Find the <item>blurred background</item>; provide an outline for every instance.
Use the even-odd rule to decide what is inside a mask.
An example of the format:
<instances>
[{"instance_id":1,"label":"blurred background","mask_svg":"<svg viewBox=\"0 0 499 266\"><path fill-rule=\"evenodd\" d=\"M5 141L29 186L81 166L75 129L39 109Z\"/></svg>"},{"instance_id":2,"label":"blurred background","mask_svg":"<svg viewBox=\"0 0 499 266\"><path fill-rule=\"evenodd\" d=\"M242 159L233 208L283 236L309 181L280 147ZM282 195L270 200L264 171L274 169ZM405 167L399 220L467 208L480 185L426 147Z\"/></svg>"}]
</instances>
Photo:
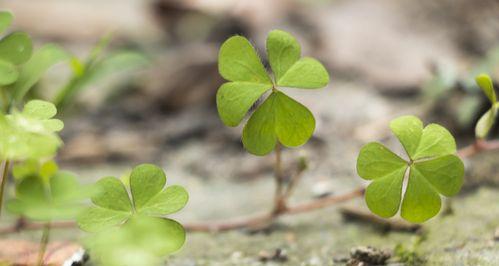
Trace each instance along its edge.
<instances>
[{"instance_id":1,"label":"blurred background","mask_svg":"<svg viewBox=\"0 0 499 266\"><path fill-rule=\"evenodd\" d=\"M98 63L91 75L78 79L78 61L62 63L51 69L37 86L33 96L57 100L66 126L62 134L65 143L58 158L63 168L69 168L90 182L107 175L120 176L141 162L156 163L164 167L170 183L183 184L190 193L190 202L177 218L182 222L218 220L268 210L271 206L273 190L272 169L273 158L249 155L243 148L240 139L242 127L228 128L218 118L215 103L215 93L223 81L217 70L218 48L224 40L235 34L247 36L264 58L266 34L274 28L291 32L302 45L302 54L319 59L329 70L332 81L328 87L320 90L284 90L310 108L316 117L317 127L313 138L303 147L285 150L283 156L286 169L291 170L300 158L306 158L310 165L291 202L299 202L324 195L345 193L364 183L355 172L356 155L363 143L380 140L396 150L402 151L388 129L388 122L399 115L412 114L420 116L425 123L435 122L444 125L456 136L459 147L474 141L474 124L490 105L473 81L475 74L487 72L496 80L499 76L499 2L495 0L378 0L251 0L2 0L0 8L13 11L15 28L28 32L37 44L56 43L84 62L95 59ZM367 209L362 199L354 200L339 208L335 207L301 215L284 217L271 231L255 232L246 230L223 233L190 233L184 250L171 258L168 265L256 265L268 263L291 265L330 265L344 261L352 247L363 245L415 254L430 265L493 265L499 262L499 244L493 240L494 231L499 227L499 165L497 152L480 155L465 162L467 169L465 188L443 213L424 225L424 234L418 234L386 230L372 224L348 219L340 208ZM276 249L285 254L275 259ZM490 137L499 136L496 127Z\"/></svg>"}]
</instances>

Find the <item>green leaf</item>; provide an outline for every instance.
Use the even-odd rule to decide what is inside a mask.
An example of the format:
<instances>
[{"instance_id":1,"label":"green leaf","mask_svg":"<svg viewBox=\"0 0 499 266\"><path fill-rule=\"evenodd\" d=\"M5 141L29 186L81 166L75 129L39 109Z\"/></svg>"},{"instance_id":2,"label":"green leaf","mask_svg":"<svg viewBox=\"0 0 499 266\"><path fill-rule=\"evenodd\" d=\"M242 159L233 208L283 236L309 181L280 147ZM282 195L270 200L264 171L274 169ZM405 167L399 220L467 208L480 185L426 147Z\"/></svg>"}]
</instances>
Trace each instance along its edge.
<instances>
[{"instance_id":1,"label":"green leaf","mask_svg":"<svg viewBox=\"0 0 499 266\"><path fill-rule=\"evenodd\" d=\"M127 192L125 187L121 181L116 178L112 177L106 177L99 180L96 184L96 186L99 192L92 197L92 202L96 205L103 208L112 210L116 211L131 212L132 210L132 206Z\"/></svg>"},{"instance_id":2,"label":"green leaf","mask_svg":"<svg viewBox=\"0 0 499 266\"><path fill-rule=\"evenodd\" d=\"M497 108L493 106L491 109L490 109L484 114L482 116L477 123L475 129L475 134L477 138L481 138L482 139L486 137L493 125L494 124L497 113L498 108Z\"/></svg>"},{"instance_id":3,"label":"green leaf","mask_svg":"<svg viewBox=\"0 0 499 266\"><path fill-rule=\"evenodd\" d=\"M382 217L388 218L394 216L398 211L400 205L402 192L402 188L404 177L407 168L405 164L404 166L383 176L377 178L366 188L365 197L368 208L374 213Z\"/></svg>"},{"instance_id":4,"label":"green leaf","mask_svg":"<svg viewBox=\"0 0 499 266\"><path fill-rule=\"evenodd\" d=\"M11 24L13 19L13 15L9 12L5 11L0 11L0 33L1 33L7 29Z\"/></svg>"},{"instance_id":5,"label":"green leaf","mask_svg":"<svg viewBox=\"0 0 499 266\"><path fill-rule=\"evenodd\" d=\"M13 83L18 79L19 75L19 73L14 65L6 61L0 60L0 86L8 85Z\"/></svg>"},{"instance_id":6,"label":"green leaf","mask_svg":"<svg viewBox=\"0 0 499 266\"><path fill-rule=\"evenodd\" d=\"M53 117L57 114L57 110L56 108L52 103L40 100L32 100L25 105L22 114L27 115L25 116L37 119L48 119Z\"/></svg>"},{"instance_id":7,"label":"green leaf","mask_svg":"<svg viewBox=\"0 0 499 266\"><path fill-rule=\"evenodd\" d=\"M433 188L441 194L448 197L453 196L459 192L464 181L464 164L456 155L446 155L441 157L438 157L432 160L423 161L419 162L415 162L412 169L418 172L431 184Z\"/></svg>"},{"instance_id":8,"label":"green leaf","mask_svg":"<svg viewBox=\"0 0 499 266\"><path fill-rule=\"evenodd\" d=\"M142 216L138 216L133 218L123 226L99 233L92 236L85 241L85 244L88 248L93 259L101 265L119 266L128 265L160 265L164 264L161 257L174 253L182 247L185 241L185 231L179 223L169 219L151 218Z\"/></svg>"},{"instance_id":9,"label":"green leaf","mask_svg":"<svg viewBox=\"0 0 499 266\"><path fill-rule=\"evenodd\" d=\"M311 112L304 106L281 92L276 93L275 114L275 132L280 142L285 146L294 147L300 146L307 142L312 135L315 129L315 120Z\"/></svg>"},{"instance_id":10,"label":"green leaf","mask_svg":"<svg viewBox=\"0 0 499 266\"><path fill-rule=\"evenodd\" d=\"M357 171L360 177L367 180L373 180L371 179L381 178L407 168L407 163L401 158L392 152L380 143L372 142L374 143L369 143L363 146L359 154L357 161Z\"/></svg>"},{"instance_id":11,"label":"green leaf","mask_svg":"<svg viewBox=\"0 0 499 266\"><path fill-rule=\"evenodd\" d=\"M25 178L32 176L39 176L44 182L48 183L50 178L56 174L59 170L57 164L52 160L47 161L42 163L38 160L31 159L17 164L13 167L12 173L15 179L19 181Z\"/></svg>"},{"instance_id":12,"label":"green leaf","mask_svg":"<svg viewBox=\"0 0 499 266\"><path fill-rule=\"evenodd\" d=\"M325 87L329 82L329 75L327 71L321 63L317 60L309 57L305 57L296 62L277 82L277 85L284 87L302 88L309 89L313 89Z\"/></svg>"},{"instance_id":13,"label":"green leaf","mask_svg":"<svg viewBox=\"0 0 499 266\"><path fill-rule=\"evenodd\" d=\"M243 130L243 144L248 151L256 155L264 155L270 152L274 149L277 139L285 146L294 147L302 145L311 137L315 128L315 120L312 114L307 108L281 92L273 92L251 117Z\"/></svg>"},{"instance_id":14,"label":"green leaf","mask_svg":"<svg viewBox=\"0 0 499 266\"><path fill-rule=\"evenodd\" d=\"M233 36L223 43L220 49L219 58L219 72L224 78L230 81L243 81L255 83L272 84L270 79L256 52L248 40L241 36Z\"/></svg>"},{"instance_id":15,"label":"green leaf","mask_svg":"<svg viewBox=\"0 0 499 266\"><path fill-rule=\"evenodd\" d=\"M230 82L222 84L217 93L217 107L219 115L223 122L228 126L237 126L241 121L254 103L266 92L272 88L272 85L246 82Z\"/></svg>"},{"instance_id":16,"label":"green leaf","mask_svg":"<svg viewBox=\"0 0 499 266\"><path fill-rule=\"evenodd\" d=\"M416 160L427 157L435 156L439 156L456 152L456 145L454 139L448 130L441 126L436 124L430 124L423 129L422 122L417 118L413 116L403 116L393 120L390 124L392 130L404 147L407 153L412 160Z\"/></svg>"},{"instance_id":17,"label":"green leaf","mask_svg":"<svg viewBox=\"0 0 499 266\"><path fill-rule=\"evenodd\" d=\"M161 192L166 183L166 177L162 169L154 165L150 164L143 164L134 168L131 173L130 178L130 187L133 200L135 208L139 210L150 200L160 192Z\"/></svg>"},{"instance_id":18,"label":"green leaf","mask_svg":"<svg viewBox=\"0 0 499 266\"><path fill-rule=\"evenodd\" d=\"M164 190L153 197L143 206L136 210L141 214L152 216L162 216L178 212L180 210L185 206L188 201L188 194L186 190L180 186L174 185L168 187Z\"/></svg>"},{"instance_id":19,"label":"green leaf","mask_svg":"<svg viewBox=\"0 0 499 266\"><path fill-rule=\"evenodd\" d=\"M51 67L61 62L69 60L70 57L68 53L58 46L53 44L49 44L42 47L34 52L33 56L22 66L19 78L11 87L14 97L17 101L21 101L22 99L30 89L34 85L35 85L47 70Z\"/></svg>"},{"instance_id":20,"label":"green leaf","mask_svg":"<svg viewBox=\"0 0 499 266\"><path fill-rule=\"evenodd\" d=\"M78 217L78 223L81 229L92 232L96 232L101 231L110 227L126 223L131 219L137 215L158 216L164 216L178 211L184 207L188 200L188 194L181 186L169 186L163 189L166 183L166 177L162 169L156 166L149 164L143 164L134 168L130 176L130 193L128 193L125 186L122 181L113 177L107 177L102 179L97 182L98 192L92 197L92 201L96 206L90 207ZM130 199L129 194L131 194L133 201Z\"/></svg>"},{"instance_id":21,"label":"green leaf","mask_svg":"<svg viewBox=\"0 0 499 266\"><path fill-rule=\"evenodd\" d=\"M4 37L0 42L0 59L7 61L15 65L19 65L24 63L28 61L31 56L32 52L32 45L31 38L26 33L20 32L15 32Z\"/></svg>"},{"instance_id":22,"label":"green leaf","mask_svg":"<svg viewBox=\"0 0 499 266\"><path fill-rule=\"evenodd\" d=\"M409 179L406 192L402 203L401 212L401 216L408 221L415 223L421 223L435 216L439 212L441 205L441 200L438 193L418 170L413 167L411 167Z\"/></svg>"},{"instance_id":23,"label":"green leaf","mask_svg":"<svg viewBox=\"0 0 499 266\"><path fill-rule=\"evenodd\" d=\"M362 148L359 154L357 162L357 172L362 178L374 181L367 187L365 196L367 205L372 212L382 217L391 217L397 213L401 202L403 181L409 165L409 172L406 192L404 192L401 209L401 216L405 219L412 222L424 222L437 214L440 209L440 194L449 197L458 193L463 183L464 166L461 160L453 154L456 150L454 139L446 129L436 124L431 124L424 128L421 121L415 117L409 116L404 116L393 120L390 124L391 129L403 145L411 161L405 161L382 145L378 143L369 143Z\"/></svg>"},{"instance_id":24,"label":"green leaf","mask_svg":"<svg viewBox=\"0 0 499 266\"><path fill-rule=\"evenodd\" d=\"M88 188L79 184L75 176L67 172L59 172L49 178L48 183L39 175L31 175L21 180L17 186L16 194L16 198L11 200L7 204L7 208L10 212L23 215L34 220L46 221L66 219L71 219L77 216L83 209L80 201L90 194Z\"/></svg>"},{"instance_id":25,"label":"green leaf","mask_svg":"<svg viewBox=\"0 0 499 266\"><path fill-rule=\"evenodd\" d=\"M450 132L442 126L435 124L430 124L424 128L422 134L418 148L413 156L413 160L421 159L421 158L441 156L448 154L455 153L456 151L456 144L454 139Z\"/></svg>"},{"instance_id":26,"label":"green leaf","mask_svg":"<svg viewBox=\"0 0 499 266\"><path fill-rule=\"evenodd\" d=\"M419 146L420 141L423 129L423 124L421 120L414 116L402 116L395 119L390 122L390 127L392 131L397 137L403 146L407 154L412 158L413 158Z\"/></svg>"},{"instance_id":27,"label":"green leaf","mask_svg":"<svg viewBox=\"0 0 499 266\"><path fill-rule=\"evenodd\" d=\"M272 93L256 111L252 115L243 129L242 140L244 147L251 153L257 155L264 155L270 153L275 147L277 139L275 132L275 107L274 107L277 97L275 93Z\"/></svg>"},{"instance_id":28,"label":"green leaf","mask_svg":"<svg viewBox=\"0 0 499 266\"><path fill-rule=\"evenodd\" d=\"M97 232L102 231L111 227L122 224L132 215L128 212L121 211L117 211L100 207L89 207L82 212L77 218L77 222L79 227L83 230L89 232Z\"/></svg>"},{"instance_id":29,"label":"green leaf","mask_svg":"<svg viewBox=\"0 0 499 266\"><path fill-rule=\"evenodd\" d=\"M496 96L493 85L492 81L489 75L485 74L481 74L475 77L475 81L485 94L492 104L496 104Z\"/></svg>"},{"instance_id":30,"label":"green leaf","mask_svg":"<svg viewBox=\"0 0 499 266\"><path fill-rule=\"evenodd\" d=\"M267 39L267 43L266 45L269 62L273 71L275 78L278 82L290 68L292 66L300 59L301 53L301 48L299 44L294 37L290 34L284 31L278 30L274 30L269 33Z\"/></svg>"},{"instance_id":31,"label":"green leaf","mask_svg":"<svg viewBox=\"0 0 499 266\"><path fill-rule=\"evenodd\" d=\"M37 100L27 103L24 111L20 113L14 109L13 113L5 116L0 113L0 135L3 136L0 140L0 158L14 160L39 159L53 156L62 143L59 137L55 133L63 128L63 122L57 119L44 119L49 117L54 114L53 105L49 103Z\"/></svg>"}]
</instances>

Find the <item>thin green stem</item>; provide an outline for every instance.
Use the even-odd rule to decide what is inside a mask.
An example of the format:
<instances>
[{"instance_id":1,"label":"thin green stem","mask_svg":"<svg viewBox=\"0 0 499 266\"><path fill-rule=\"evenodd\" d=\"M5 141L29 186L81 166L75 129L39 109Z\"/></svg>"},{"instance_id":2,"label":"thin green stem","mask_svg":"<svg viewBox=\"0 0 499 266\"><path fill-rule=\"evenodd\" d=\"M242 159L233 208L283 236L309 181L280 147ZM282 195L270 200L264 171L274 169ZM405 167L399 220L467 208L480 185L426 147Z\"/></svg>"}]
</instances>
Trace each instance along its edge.
<instances>
[{"instance_id":1,"label":"thin green stem","mask_svg":"<svg viewBox=\"0 0 499 266\"><path fill-rule=\"evenodd\" d=\"M5 160L3 165L3 169L1 177L0 192L0 217L1 215L3 205L3 201L4 193L7 181L8 181L8 176L10 163L9 160Z\"/></svg>"},{"instance_id":2,"label":"thin green stem","mask_svg":"<svg viewBox=\"0 0 499 266\"><path fill-rule=\"evenodd\" d=\"M276 185L276 188L274 197L274 201L273 214L277 214L281 212L286 208L285 199L283 194L284 186L284 179L282 166L281 149L281 145L277 144L275 148L275 152L274 173L274 177Z\"/></svg>"},{"instance_id":3,"label":"thin green stem","mask_svg":"<svg viewBox=\"0 0 499 266\"><path fill-rule=\"evenodd\" d=\"M42 237L40 243L38 259L37 265L39 266L43 266L44 264L44 260L45 254L49 240L49 238L51 226L50 222L48 222L44 225Z\"/></svg>"}]
</instances>

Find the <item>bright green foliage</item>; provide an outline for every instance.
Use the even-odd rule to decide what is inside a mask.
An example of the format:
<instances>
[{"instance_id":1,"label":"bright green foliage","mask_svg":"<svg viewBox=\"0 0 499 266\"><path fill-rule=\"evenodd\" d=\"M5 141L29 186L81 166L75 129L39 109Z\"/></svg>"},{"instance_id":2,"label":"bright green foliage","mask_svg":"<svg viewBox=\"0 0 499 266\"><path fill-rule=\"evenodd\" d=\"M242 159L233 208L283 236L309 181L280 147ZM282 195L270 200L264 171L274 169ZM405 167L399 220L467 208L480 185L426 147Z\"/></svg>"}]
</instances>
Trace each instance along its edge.
<instances>
[{"instance_id":1,"label":"bright green foliage","mask_svg":"<svg viewBox=\"0 0 499 266\"><path fill-rule=\"evenodd\" d=\"M135 216L122 226L98 233L92 236L85 241L90 250L92 258L96 260L101 265L118 266L151 265L162 265L162 257L175 252L180 249L185 241L185 232L182 226L174 220L153 218L144 216Z\"/></svg>"},{"instance_id":2,"label":"bright green foliage","mask_svg":"<svg viewBox=\"0 0 499 266\"><path fill-rule=\"evenodd\" d=\"M32 51L32 43L30 38L26 33L20 32L15 32L3 37L0 41L0 86L3 86L11 84L15 82L19 76L18 66L26 62L30 58ZM8 12L0 12L0 32L2 32L12 23L12 15Z\"/></svg>"},{"instance_id":3,"label":"bright green foliage","mask_svg":"<svg viewBox=\"0 0 499 266\"><path fill-rule=\"evenodd\" d=\"M63 126L63 122L57 119L51 119L57 112L54 105L48 102L37 100L33 100L26 104L22 112L15 111L11 114L7 115L0 114L0 134L3 138L0 138L0 159L16 160L35 159L53 156L58 148L62 143L56 132L62 130Z\"/></svg>"},{"instance_id":4,"label":"bright green foliage","mask_svg":"<svg viewBox=\"0 0 499 266\"><path fill-rule=\"evenodd\" d=\"M12 174L17 181L20 181L29 177L37 176L45 182L49 182L49 179L56 174L59 170L58 166L55 161L51 160L44 162L39 162L41 161L31 159L15 165L12 170Z\"/></svg>"},{"instance_id":5,"label":"bright green foliage","mask_svg":"<svg viewBox=\"0 0 499 266\"><path fill-rule=\"evenodd\" d=\"M46 221L66 219L73 219L77 214L83 210L82 200L89 196L90 190L78 183L76 176L68 172L58 172L46 179L47 172L39 174L30 174L23 177L16 186L16 197L7 202L7 209L14 214L22 215L33 220Z\"/></svg>"},{"instance_id":6,"label":"bright green foliage","mask_svg":"<svg viewBox=\"0 0 499 266\"><path fill-rule=\"evenodd\" d=\"M12 23L13 17L11 13L9 12L4 11L0 11L0 33L1 33L7 29L10 25Z\"/></svg>"},{"instance_id":7,"label":"bright green foliage","mask_svg":"<svg viewBox=\"0 0 499 266\"><path fill-rule=\"evenodd\" d=\"M14 65L8 62L0 60L0 86L7 85L14 83L17 79L19 75L18 71Z\"/></svg>"},{"instance_id":8,"label":"bright green foliage","mask_svg":"<svg viewBox=\"0 0 499 266\"><path fill-rule=\"evenodd\" d=\"M459 157L455 156L456 148L455 140L449 132L441 126L436 124L431 124L423 128L422 122L414 116L402 116L390 122L390 128L402 144L407 154L409 161L403 159L379 143L374 142L367 144L361 149L357 162L357 173L366 180L372 180L371 184L367 187L365 195L367 205L372 212L382 217L393 217L401 207L401 216L405 219L412 222L423 222L433 217L439 212L441 205L440 194L449 197L458 193L463 183L464 166ZM408 179L407 188L404 196L402 197L403 182L406 175Z\"/></svg>"},{"instance_id":9,"label":"bright green foliage","mask_svg":"<svg viewBox=\"0 0 499 266\"><path fill-rule=\"evenodd\" d=\"M33 53L33 48L31 39L28 34L21 32L15 32L6 36L0 40L0 86L6 86L3 93L8 97L3 99L3 104L2 108L6 111L15 103L20 103L26 94L41 77L45 71L55 64L60 62L69 58L65 51L54 45L47 45L38 50ZM11 23L13 18L12 14L8 12L0 12L0 32L4 31Z\"/></svg>"},{"instance_id":10,"label":"bright green foliage","mask_svg":"<svg viewBox=\"0 0 499 266\"><path fill-rule=\"evenodd\" d=\"M98 246L100 256L102 260L116 260L121 258L108 257L109 254L125 254L131 250L137 250L138 254L144 252L143 256L165 256L179 249L185 241L185 233L183 227L175 221L163 218L163 216L177 212L184 207L188 200L188 193L180 186L166 186L166 177L162 169L150 164L143 164L134 168L130 175L130 193L119 179L112 177L107 177L98 181L96 185L98 191L91 199L95 205L85 210L77 219L81 229L91 232L100 232L93 238L95 242L89 245L93 247ZM121 265L119 260L108 265ZM107 246L103 250L99 247Z\"/></svg>"},{"instance_id":11,"label":"bright green foliage","mask_svg":"<svg viewBox=\"0 0 499 266\"><path fill-rule=\"evenodd\" d=\"M219 59L219 72L228 82L222 85L217 92L217 106L219 114L225 125L232 126L238 126L245 116L258 99L271 90L269 95L251 116L243 130L242 140L245 148L251 153L258 155L265 155L272 151L278 141L286 146L293 147L303 145L312 135L315 128L315 120L311 112L305 107L280 91L277 87L287 87L311 89L321 88L327 85L329 81L329 75L320 62L311 58L301 58L301 48L295 38L287 32L276 30L269 33L267 40L267 51L269 62L274 74L273 79L269 76L255 50L247 39L241 36L235 36L228 39L220 48Z\"/></svg>"},{"instance_id":12,"label":"bright green foliage","mask_svg":"<svg viewBox=\"0 0 499 266\"><path fill-rule=\"evenodd\" d=\"M485 94L491 103L491 107L479 120L475 128L475 135L479 138L485 138L492 127L495 121L499 108L499 103L496 96L491 78L485 74L480 74L475 78L476 82Z\"/></svg>"},{"instance_id":13,"label":"bright green foliage","mask_svg":"<svg viewBox=\"0 0 499 266\"><path fill-rule=\"evenodd\" d=\"M15 65L19 65L24 63L28 61L31 56L33 47L32 46L31 38L25 33L21 32L16 32L8 35L3 38L0 42L0 59Z\"/></svg>"}]
</instances>

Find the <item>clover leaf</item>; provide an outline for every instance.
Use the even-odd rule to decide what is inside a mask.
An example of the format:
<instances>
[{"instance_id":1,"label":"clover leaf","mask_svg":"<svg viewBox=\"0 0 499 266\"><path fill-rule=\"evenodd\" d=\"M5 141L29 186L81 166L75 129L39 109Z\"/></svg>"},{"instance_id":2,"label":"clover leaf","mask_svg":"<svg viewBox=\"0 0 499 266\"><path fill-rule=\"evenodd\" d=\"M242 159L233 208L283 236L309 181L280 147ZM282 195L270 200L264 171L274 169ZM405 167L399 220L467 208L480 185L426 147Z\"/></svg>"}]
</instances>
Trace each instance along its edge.
<instances>
[{"instance_id":1,"label":"clover leaf","mask_svg":"<svg viewBox=\"0 0 499 266\"><path fill-rule=\"evenodd\" d=\"M46 221L66 219L73 219L77 214L83 210L83 206L81 202L92 190L78 183L76 176L68 172L59 171L53 175L47 180L40 175L28 175L19 182L16 187L16 198L7 202L7 208L11 213L22 215L34 220Z\"/></svg>"},{"instance_id":2,"label":"clover leaf","mask_svg":"<svg viewBox=\"0 0 499 266\"><path fill-rule=\"evenodd\" d=\"M163 216L177 212L184 207L188 200L188 194L182 186L166 186L166 177L162 169L150 164L143 164L134 168L130 175L130 194L125 186L119 179L112 177L105 177L96 183L98 191L91 199L95 206L87 208L77 219L79 227L84 231L97 232L89 246L94 247L106 247L101 251L108 250L98 254L104 260L112 260L117 264L109 262L105 265L131 265L120 259L109 257L109 254L119 255L123 258L129 252L137 250L137 254L144 252L143 256L165 256L181 248L185 241L185 232L182 226L174 220L163 218Z\"/></svg>"},{"instance_id":3,"label":"clover leaf","mask_svg":"<svg viewBox=\"0 0 499 266\"><path fill-rule=\"evenodd\" d=\"M277 89L283 87L311 89L321 88L329 84L329 74L319 61L307 57L301 58L301 48L295 38L289 33L279 30L275 30L270 32L267 38L267 55L274 74L272 79L267 72L255 50L248 40L241 36L234 36L225 41L220 49L219 58L219 73L229 82L222 84L217 93L217 108L222 121L228 126L238 126L245 116L258 99L270 91L269 95L250 117L243 130L242 141L245 148L251 153L258 155L265 155L273 150L278 141L286 146L293 147L303 145L313 134L315 127L315 119L311 112L304 106Z\"/></svg>"},{"instance_id":4,"label":"clover leaf","mask_svg":"<svg viewBox=\"0 0 499 266\"><path fill-rule=\"evenodd\" d=\"M35 159L53 156L62 142L56 133L62 129L64 125L62 121L52 118L57 112L55 106L51 103L39 100L32 100L25 105L23 111L19 112L14 110L12 114L6 115L0 114L0 134L3 138L0 138L0 159L16 160Z\"/></svg>"},{"instance_id":5,"label":"clover leaf","mask_svg":"<svg viewBox=\"0 0 499 266\"><path fill-rule=\"evenodd\" d=\"M175 221L168 219L162 219L143 216L136 216L131 218L128 222L121 227L115 227L105 231L96 234L86 239L85 244L89 249L91 258L99 263L99 265L121 266L128 265L163 265L162 257L176 251L182 246L185 241L185 232L182 226Z\"/></svg>"},{"instance_id":6,"label":"clover leaf","mask_svg":"<svg viewBox=\"0 0 499 266\"><path fill-rule=\"evenodd\" d=\"M442 126L435 124L430 124L423 128L421 120L413 116L403 116L393 120L390 124L390 128L402 144L410 160L406 161L378 142L367 143L361 150L357 162L357 171L360 177L367 180L373 180L366 190L365 197L367 205L372 212L384 218L393 217L401 208L401 216L408 221L418 223L423 222L433 217L439 212L441 205L440 194L447 197L457 194L463 184L464 166L460 158L455 155L456 145L453 136ZM408 177L407 188L402 200L402 190L405 177Z\"/></svg>"},{"instance_id":7,"label":"clover leaf","mask_svg":"<svg viewBox=\"0 0 499 266\"><path fill-rule=\"evenodd\" d=\"M482 116L479 120L475 128L475 135L479 138L485 138L494 124L499 108L499 103L496 96L491 78L485 74L481 74L475 77L476 82L485 94L491 103L491 108L484 114Z\"/></svg>"}]
</instances>

